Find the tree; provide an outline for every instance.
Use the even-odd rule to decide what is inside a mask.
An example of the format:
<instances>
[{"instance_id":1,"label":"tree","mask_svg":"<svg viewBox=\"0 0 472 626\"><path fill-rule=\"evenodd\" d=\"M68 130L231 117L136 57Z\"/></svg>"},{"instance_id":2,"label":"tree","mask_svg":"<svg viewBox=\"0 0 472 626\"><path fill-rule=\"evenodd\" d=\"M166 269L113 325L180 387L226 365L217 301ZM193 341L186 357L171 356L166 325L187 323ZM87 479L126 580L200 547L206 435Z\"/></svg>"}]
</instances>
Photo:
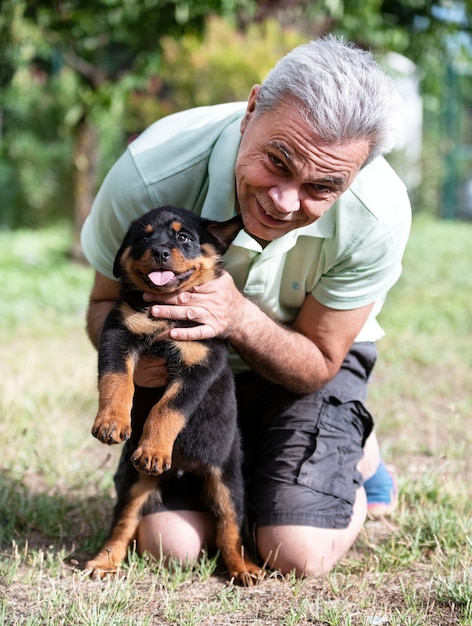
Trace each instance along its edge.
<instances>
[{"instance_id":1,"label":"tree","mask_svg":"<svg viewBox=\"0 0 472 626\"><path fill-rule=\"evenodd\" d=\"M94 118L97 111L109 108L122 100L128 91L143 85L148 77L147 66L155 66L160 54L160 40L163 35L178 37L187 32L202 33L207 13L218 13L237 17L240 12L252 10L252 0L119 0L6 0L2 9L4 30L8 32L4 52L10 55L15 47L29 48L29 63L38 65L50 75L66 65L73 70L77 80L76 99L66 114L67 122L74 135L74 197L76 225L76 235L73 253L75 257L81 256L79 235L82 224L89 211L96 188L97 162L99 158L99 133ZM6 76L4 82L12 77Z\"/></svg>"}]
</instances>

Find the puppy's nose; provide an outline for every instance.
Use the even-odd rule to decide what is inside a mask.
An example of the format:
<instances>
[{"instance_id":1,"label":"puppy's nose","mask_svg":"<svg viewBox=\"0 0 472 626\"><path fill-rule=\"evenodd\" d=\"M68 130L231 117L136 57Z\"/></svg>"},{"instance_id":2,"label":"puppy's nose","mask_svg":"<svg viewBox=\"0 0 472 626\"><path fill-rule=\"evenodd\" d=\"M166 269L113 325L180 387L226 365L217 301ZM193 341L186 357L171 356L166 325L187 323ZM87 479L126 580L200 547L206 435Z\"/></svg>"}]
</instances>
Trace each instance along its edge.
<instances>
[{"instance_id":1,"label":"puppy's nose","mask_svg":"<svg viewBox=\"0 0 472 626\"><path fill-rule=\"evenodd\" d=\"M166 261L170 258L171 252L169 247L165 245L159 245L155 247L153 251L153 255L156 260L157 261L161 263Z\"/></svg>"}]
</instances>

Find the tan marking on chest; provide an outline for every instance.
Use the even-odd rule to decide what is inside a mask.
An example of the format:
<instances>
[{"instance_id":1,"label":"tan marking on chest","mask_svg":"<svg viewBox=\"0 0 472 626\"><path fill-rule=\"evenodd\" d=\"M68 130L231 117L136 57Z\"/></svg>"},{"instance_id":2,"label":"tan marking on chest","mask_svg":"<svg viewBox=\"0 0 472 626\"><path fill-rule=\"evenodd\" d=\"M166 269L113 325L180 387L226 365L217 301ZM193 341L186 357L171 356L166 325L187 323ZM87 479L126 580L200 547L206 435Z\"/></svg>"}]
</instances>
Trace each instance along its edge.
<instances>
[{"instance_id":1,"label":"tan marking on chest","mask_svg":"<svg viewBox=\"0 0 472 626\"><path fill-rule=\"evenodd\" d=\"M203 364L208 355L209 349L207 346L197 341L178 341L174 343L181 353L182 360L187 367L191 367L199 364Z\"/></svg>"},{"instance_id":2,"label":"tan marking on chest","mask_svg":"<svg viewBox=\"0 0 472 626\"><path fill-rule=\"evenodd\" d=\"M149 317L147 313L134 310L131 306L126 303L121 303L120 308L124 323L130 332L136 335L151 335L158 334L167 330L171 327L171 325L168 320L154 319Z\"/></svg>"}]
</instances>

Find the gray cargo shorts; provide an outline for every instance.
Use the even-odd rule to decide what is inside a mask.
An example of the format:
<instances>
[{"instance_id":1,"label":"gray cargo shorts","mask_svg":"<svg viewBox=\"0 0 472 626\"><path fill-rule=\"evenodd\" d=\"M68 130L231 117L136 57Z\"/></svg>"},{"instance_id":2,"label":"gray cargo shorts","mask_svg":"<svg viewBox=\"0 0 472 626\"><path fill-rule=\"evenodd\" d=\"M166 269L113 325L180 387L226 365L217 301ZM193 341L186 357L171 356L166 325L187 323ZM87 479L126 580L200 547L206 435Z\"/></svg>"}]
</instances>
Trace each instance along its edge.
<instances>
[{"instance_id":1,"label":"gray cargo shorts","mask_svg":"<svg viewBox=\"0 0 472 626\"><path fill-rule=\"evenodd\" d=\"M376 359L376 349L374 343L357 343L350 351L336 377L319 391L308 395L296 395L251 373L245 375L238 382L238 395L241 427L244 444L248 518L258 526L275 525L301 525L332 529L347 527L350 523L356 491L364 483L357 466L363 455L363 446L373 427L373 419L364 406L368 380Z\"/></svg>"}]
</instances>

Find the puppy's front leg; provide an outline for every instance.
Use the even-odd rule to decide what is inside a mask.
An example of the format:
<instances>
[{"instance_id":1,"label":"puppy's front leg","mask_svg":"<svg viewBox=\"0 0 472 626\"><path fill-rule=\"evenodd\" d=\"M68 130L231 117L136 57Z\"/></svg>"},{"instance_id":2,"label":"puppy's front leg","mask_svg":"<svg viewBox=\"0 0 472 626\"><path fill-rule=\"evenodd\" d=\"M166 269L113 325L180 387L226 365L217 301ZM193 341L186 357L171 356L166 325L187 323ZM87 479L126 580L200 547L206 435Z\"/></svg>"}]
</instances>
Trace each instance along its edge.
<instances>
[{"instance_id":1,"label":"puppy's front leg","mask_svg":"<svg viewBox=\"0 0 472 626\"><path fill-rule=\"evenodd\" d=\"M129 364L126 373L107 373L101 376L98 383L99 395L99 409L92 428L92 434L102 442L110 445L124 442L131 437L131 411L134 392L133 373L133 365Z\"/></svg>"},{"instance_id":2,"label":"puppy's front leg","mask_svg":"<svg viewBox=\"0 0 472 626\"><path fill-rule=\"evenodd\" d=\"M136 362L139 356L138 352L133 343L133 338L123 325L120 311L116 308L111 311L106 321L103 329L99 348L98 371L99 408L91 433L104 444L118 444L127 440L131 435L131 411L134 393L134 383L133 378Z\"/></svg>"},{"instance_id":3,"label":"puppy's front leg","mask_svg":"<svg viewBox=\"0 0 472 626\"><path fill-rule=\"evenodd\" d=\"M178 435L186 423L186 414L175 407L175 400L182 391L182 384L180 380L175 380L169 384L161 400L151 409L143 428L143 433L137 447L130 460L139 471L150 474L157 475L169 470L171 466L174 443Z\"/></svg>"}]
</instances>

